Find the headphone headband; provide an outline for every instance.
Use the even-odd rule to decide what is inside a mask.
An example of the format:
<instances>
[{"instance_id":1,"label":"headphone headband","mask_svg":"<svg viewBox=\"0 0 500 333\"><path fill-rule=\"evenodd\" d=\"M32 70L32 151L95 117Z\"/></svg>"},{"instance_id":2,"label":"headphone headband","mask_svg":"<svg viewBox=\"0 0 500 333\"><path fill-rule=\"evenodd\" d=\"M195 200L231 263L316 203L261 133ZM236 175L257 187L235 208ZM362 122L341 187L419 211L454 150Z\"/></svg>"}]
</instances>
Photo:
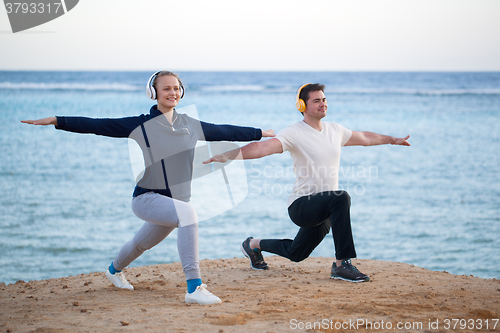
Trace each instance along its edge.
<instances>
[{"instance_id":1,"label":"headphone headband","mask_svg":"<svg viewBox=\"0 0 500 333\"><path fill-rule=\"evenodd\" d=\"M153 83L158 74L162 72L163 71L157 71L150 77L147 84L146 91L148 98L153 99L151 100L156 100L157 96L155 86L154 88ZM181 90L181 100L184 96L184 90L185 92L183 85L181 81L178 77L176 77L179 83Z\"/></svg>"},{"instance_id":2,"label":"headphone headband","mask_svg":"<svg viewBox=\"0 0 500 333\"><path fill-rule=\"evenodd\" d=\"M308 83L303 85L298 89L296 96L296 107L302 114L306 109L306 105L304 100L300 98L300 95L303 88L311 84L312 83Z\"/></svg>"}]
</instances>

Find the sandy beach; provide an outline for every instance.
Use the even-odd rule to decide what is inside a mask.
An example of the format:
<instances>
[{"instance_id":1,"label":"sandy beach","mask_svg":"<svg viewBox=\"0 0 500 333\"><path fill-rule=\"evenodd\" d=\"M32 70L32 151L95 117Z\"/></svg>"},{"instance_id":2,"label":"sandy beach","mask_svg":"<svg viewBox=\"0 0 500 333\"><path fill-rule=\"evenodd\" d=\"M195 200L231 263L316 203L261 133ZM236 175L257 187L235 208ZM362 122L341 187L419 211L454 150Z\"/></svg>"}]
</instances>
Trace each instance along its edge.
<instances>
[{"instance_id":1,"label":"sandy beach","mask_svg":"<svg viewBox=\"0 0 500 333\"><path fill-rule=\"evenodd\" d=\"M366 283L351 283L329 279L332 258L310 258L299 264L277 257L265 257L271 268L268 272L251 270L247 259L238 258L201 261L203 280L211 291L222 299L222 304L206 306L184 303L186 285L180 263L176 263L126 269L125 273L136 290L130 291L116 289L100 272L40 281L18 282L10 285L0 284L0 332L110 332L114 331L149 332L331 332L341 331L362 332L368 331L387 332L444 332L454 330L464 332L500 332L500 280L454 275L444 272L437 272L401 263L357 259L352 262L363 272L371 276L371 281Z\"/></svg>"}]
</instances>

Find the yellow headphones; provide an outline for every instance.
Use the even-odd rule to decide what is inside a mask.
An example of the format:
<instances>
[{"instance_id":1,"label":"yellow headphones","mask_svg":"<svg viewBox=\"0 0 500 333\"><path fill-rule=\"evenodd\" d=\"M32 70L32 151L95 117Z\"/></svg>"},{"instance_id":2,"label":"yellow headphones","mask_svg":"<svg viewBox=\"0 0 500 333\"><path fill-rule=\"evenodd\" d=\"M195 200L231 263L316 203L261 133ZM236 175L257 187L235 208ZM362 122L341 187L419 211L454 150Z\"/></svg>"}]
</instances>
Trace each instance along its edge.
<instances>
[{"instance_id":1,"label":"yellow headphones","mask_svg":"<svg viewBox=\"0 0 500 333\"><path fill-rule=\"evenodd\" d=\"M306 109L306 105L304 100L300 98L300 94L303 88L311 84L312 83L308 83L303 85L298 89L296 97L296 107L302 114Z\"/></svg>"}]
</instances>

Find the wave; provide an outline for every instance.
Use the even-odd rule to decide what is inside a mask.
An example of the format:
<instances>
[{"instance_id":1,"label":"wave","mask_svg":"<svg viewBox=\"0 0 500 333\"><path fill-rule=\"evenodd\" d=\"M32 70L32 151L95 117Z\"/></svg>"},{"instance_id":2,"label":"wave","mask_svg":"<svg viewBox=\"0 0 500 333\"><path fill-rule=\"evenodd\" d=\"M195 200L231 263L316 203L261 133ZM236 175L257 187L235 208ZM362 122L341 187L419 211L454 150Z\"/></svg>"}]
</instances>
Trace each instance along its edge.
<instances>
[{"instance_id":1,"label":"wave","mask_svg":"<svg viewBox=\"0 0 500 333\"><path fill-rule=\"evenodd\" d=\"M413 95L465 95L469 94L478 95L495 95L500 94L500 89L410 89L388 88L328 88L324 89L326 93L341 94L390 94ZM289 92L296 93L296 88L288 86L280 86L250 85L223 85L219 86L198 86L191 89L192 90L204 91L233 92L267 92L274 93L278 92L289 93Z\"/></svg>"},{"instance_id":2,"label":"wave","mask_svg":"<svg viewBox=\"0 0 500 333\"><path fill-rule=\"evenodd\" d=\"M143 88L135 85L116 83L39 83L23 82L19 83L5 82L0 82L0 89L9 90L76 90L99 91L134 91L141 90Z\"/></svg>"},{"instance_id":3,"label":"wave","mask_svg":"<svg viewBox=\"0 0 500 333\"><path fill-rule=\"evenodd\" d=\"M334 89L336 88L330 89L326 88L325 92L329 93L344 94L390 94L413 95L470 95L468 94L477 95L495 95L500 94L500 89L408 89L388 88L374 89L370 88Z\"/></svg>"},{"instance_id":4,"label":"wave","mask_svg":"<svg viewBox=\"0 0 500 333\"><path fill-rule=\"evenodd\" d=\"M449 89L431 88L427 89L411 88L394 88L390 87L384 88L359 88L355 87L337 88L330 88L326 87L325 92L335 94L388 94L411 95L432 95L436 96L443 95L500 95L500 89L487 88L477 89L468 88L464 89ZM41 83L23 82L19 83L7 82L0 82L0 90L73 90L96 91L140 91L144 89L142 85L127 84L119 83ZM296 87L288 86L248 85L191 85L187 89L194 92L248 92L271 93L296 93Z\"/></svg>"},{"instance_id":5,"label":"wave","mask_svg":"<svg viewBox=\"0 0 500 333\"><path fill-rule=\"evenodd\" d=\"M204 86L198 87L199 90L208 91L222 91L220 92L229 91L261 91L263 92L269 89L269 87L262 85L214 85L212 86ZM196 90L196 87L192 89Z\"/></svg>"}]
</instances>

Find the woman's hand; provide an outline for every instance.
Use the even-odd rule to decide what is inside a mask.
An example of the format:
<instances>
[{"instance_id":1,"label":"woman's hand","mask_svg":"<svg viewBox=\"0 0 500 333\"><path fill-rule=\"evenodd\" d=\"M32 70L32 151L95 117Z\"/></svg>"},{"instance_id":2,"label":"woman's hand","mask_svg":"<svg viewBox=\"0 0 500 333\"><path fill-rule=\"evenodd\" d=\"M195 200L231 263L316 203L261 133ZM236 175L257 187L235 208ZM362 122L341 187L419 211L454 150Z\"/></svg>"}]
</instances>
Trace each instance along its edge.
<instances>
[{"instance_id":1,"label":"woman's hand","mask_svg":"<svg viewBox=\"0 0 500 333\"><path fill-rule=\"evenodd\" d=\"M209 164L207 163L217 162L224 163L228 161L229 157L225 154L219 154L214 156L210 159L202 162L204 163L202 164Z\"/></svg>"},{"instance_id":2,"label":"woman's hand","mask_svg":"<svg viewBox=\"0 0 500 333\"><path fill-rule=\"evenodd\" d=\"M271 129L267 130L261 130L262 132L262 137L275 137L274 131Z\"/></svg>"},{"instance_id":3,"label":"woman's hand","mask_svg":"<svg viewBox=\"0 0 500 333\"><path fill-rule=\"evenodd\" d=\"M44 126L51 125L57 126L57 118L55 117L49 117L45 118L36 120L21 120L22 123L25 123L35 125L40 125Z\"/></svg>"}]
</instances>

